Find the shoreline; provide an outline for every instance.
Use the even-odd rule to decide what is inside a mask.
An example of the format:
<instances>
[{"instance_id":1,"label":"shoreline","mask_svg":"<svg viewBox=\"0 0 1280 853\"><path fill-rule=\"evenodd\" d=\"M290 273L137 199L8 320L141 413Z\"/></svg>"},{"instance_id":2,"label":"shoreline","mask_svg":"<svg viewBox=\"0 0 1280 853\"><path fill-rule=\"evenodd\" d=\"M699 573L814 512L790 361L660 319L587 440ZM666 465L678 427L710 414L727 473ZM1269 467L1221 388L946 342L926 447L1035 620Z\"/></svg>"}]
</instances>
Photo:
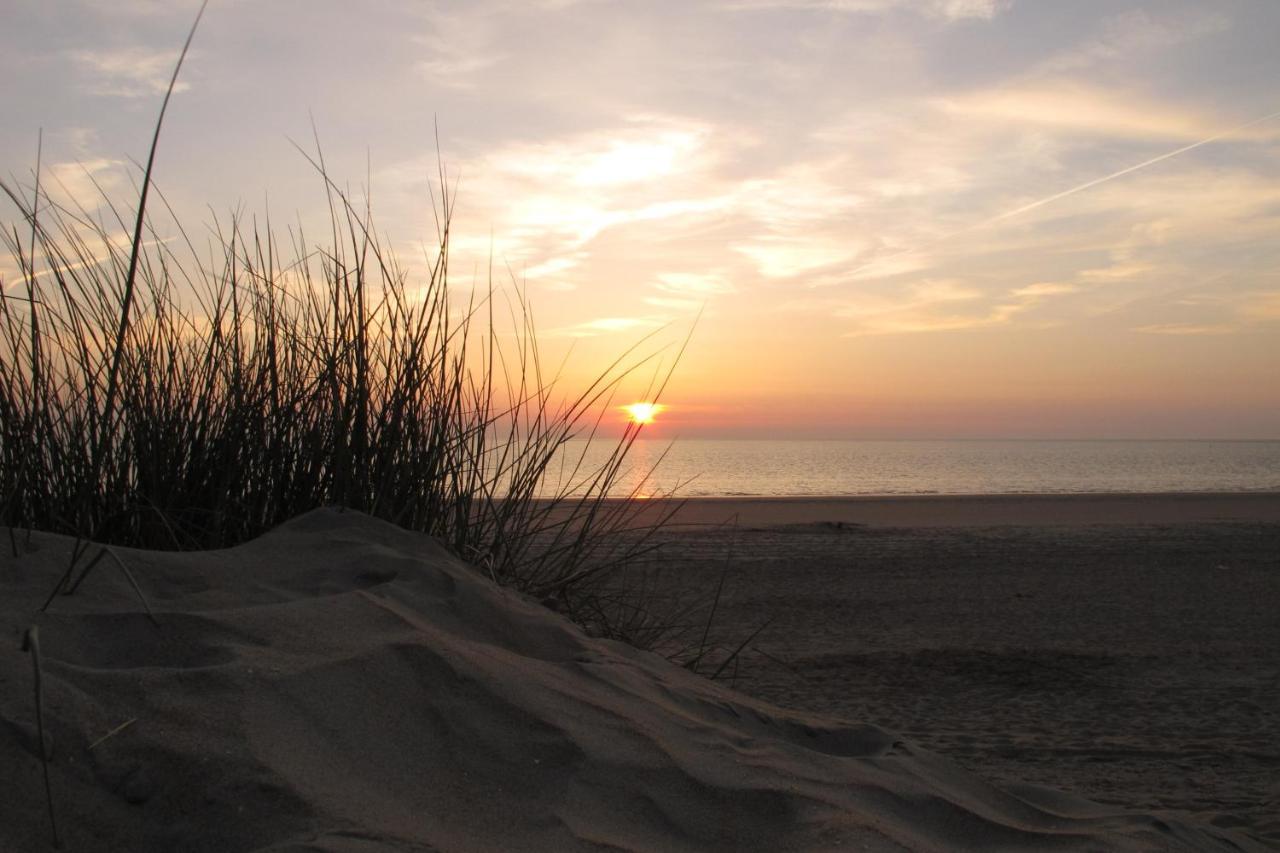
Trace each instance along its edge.
<instances>
[{"instance_id":1,"label":"shoreline","mask_svg":"<svg viewBox=\"0 0 1280 853\"><path fill-rule=\"evenodd\" d=\"M659 513L673 512L670 523L680 528L727 525L772 526L803 524L828 524L876 527L1059 526L1106 524L1151 525L1193 523L1247 522L1280 523L1280 491L1258 492L1068 493L940 495L760 496L708 497L702 496L653 500L653 511L639 510L640 519L656 518ZM610 498L611 504L629 500Z\"/></svg>"}]
</instances>

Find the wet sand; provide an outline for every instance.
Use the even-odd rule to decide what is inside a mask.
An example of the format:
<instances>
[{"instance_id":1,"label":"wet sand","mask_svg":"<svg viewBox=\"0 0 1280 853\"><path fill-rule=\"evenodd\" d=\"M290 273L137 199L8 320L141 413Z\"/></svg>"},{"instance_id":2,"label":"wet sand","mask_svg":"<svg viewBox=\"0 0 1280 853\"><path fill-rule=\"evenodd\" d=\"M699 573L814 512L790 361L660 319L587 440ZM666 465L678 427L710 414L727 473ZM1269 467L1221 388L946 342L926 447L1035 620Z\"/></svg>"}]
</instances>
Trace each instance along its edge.
<instances>
[{"instance_id":1,"label":"wet sand","mask_svg":"<svg viewBox=\"0 0 1280 853\"><path fill-rule=\"evenodd\" d=\"M664 539L663 573L695 588L712 589L727 566L728 590L718 611L724 638L743 637L772 620L738 670L737 689L780 705L888 726L999 784L1040 783L1098 801L1241 828L1270 845L1280 847L1280 496L1199 494L808 499L704 499L689 501Z\"/></svg>"}]
</instances>

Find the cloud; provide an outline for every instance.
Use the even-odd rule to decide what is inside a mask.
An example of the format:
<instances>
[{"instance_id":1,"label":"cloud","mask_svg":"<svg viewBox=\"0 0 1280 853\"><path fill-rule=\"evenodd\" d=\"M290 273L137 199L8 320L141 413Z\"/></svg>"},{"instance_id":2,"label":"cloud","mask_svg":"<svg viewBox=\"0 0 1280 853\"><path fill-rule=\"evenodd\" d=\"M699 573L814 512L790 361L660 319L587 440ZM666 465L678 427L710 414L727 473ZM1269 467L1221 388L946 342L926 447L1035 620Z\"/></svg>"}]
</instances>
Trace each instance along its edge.
<instances>
[{"instance_id":1,"label":"cloud","mask_svg":"<svg viewBox=\"0 0 1280 853\"><path fill-rule=\"evenodd\" d=\"M904 311L884 314L861 322L846 333L846 337L899 334L914 334L953 331L962 331L1005 324L1022 308L1015 304L1003 304L981 313L972 314L917 311Z\"/></svg>"},{"instance_id":2,"label":"cloud","mask_svg":"<svg viewBox=\"0 0 1280 853\"><path fill-rule=\"evenodd\" d=\"M42 182L42 192L50 194L58 203L74 208L79 206L91 210L103 203L104 198L114 198L117 191L126 186L126 175L123 161L106 158L94 158L81 161L67 161L50 164L46 169L50 179Z\"/></svg>"},{"instance_id":3,"label":"cloud","mask_svg":"<svg viewBox=\"0 0 1280 853\"><path fill-rule=\"evenodd\" d=\"M850 190L846 159L828 158L783 165L772 175L745 178L731 191L729 209L745 226L746 237L731 244L730 248L751 261L759 275L769 278L784 278L810 274L832 265L851 261L872 248L867 241L842 227L865 201L865 195Z\"/></svg>"},{"instance_id":4,"label":"cloud","mask_svg":"<svg viewBox=\"0 0 1280 853\"><path fill-rule=\"evenodd\" d=\"M970 328L1002 321L999 313L985 310L963 311L957 306L982 300L982 291L955 280L933 280L917 283L888 294L864 294L835 310L835 316L855 321L845 336L855 336L912 333Z\"/></svg>"},{"instance_id":5,"label":"cloud","mask_svg":"<svg viewBox=\"0 0 1280 853\"><path fill-rule=\"evenodd\" d=\"M667 317L642 317L602 317L551 330L539 334L545 337L591 337L658 328L669 322Z\"/></svg>"},{"instance_id":6,"label":"cloud","mask_svg":"<svg viewBox=\"0 0 1280 853\"><path fill-rule=\"evenodd\" d=\"M538 264L519 271L521 278L532 280L539 280L556 277L568 272L578 267L582 260L580 256L563 256L565 257L550 258Z\"/></svg>"},{"instance_id":7,"label":"cloud","mask_svg":"<svg viewBox=\"0 0 1280 853\"><path fill-rule=\"evenodd\" d=\"M491 15L484 10L473 10L472 14L452 14L436 11L429 13L425 32L412 37L412 41L425 55L413 65L426 82L444 88L471 89L478 85L482 72L491 68L507 57L507 52L497 46L497 30Z\"/></svg>"},{"instance_id":8,"label":"cloud","mask_svg":"<svg viewBox=\"0 0 1280 853\"><path fill-rule=\"evenodd\" d=\"M1137 263L1120 261L1107 266L1089 268L1080 271L1078 275L1079 279L1086 282L1097 282L1106 283L1129 280L1143 276L1148 276L1157 272L1159 268L1155 265L1150 263Z\"/></svg>"},{"instance_id":9,"label":"cloud","mask_svg":"<svg viewBox=\"0 0 1280 853\"><path fill-rule=\"evenodd\" d=\"M1267 292L1248 294L1241 306L1240 313L1245 319L1254 322L1280 322L1280 290Z\"/></svg>"},{"instance_id":10,"label":"cloud","mask_svg":"<svg viewBox=\"0 0 1280 853\"><path fill-rule=\"evenodd\" d=\"M1155 324L1137 327L1133 331L1147 334L1188 336L1229 334L1236 331L1236 326L1229 324L1166 323L1168 324Z\"/></svg>"},{"instance_id":11,"label":"cloud","mask_svg":"<svg viewBox=\"0 0 1280 853\"><path fill-rule=\"evenodd\" d=\"M491 67L501 59L500 55L481 56L472 54L467 54L452 47L440 51L431 59L419 61L416 66L421 75L429 82L440 86L462 88L472 88L476 83L475 78L479 72Z\"/></svg>"},{"instance_id":12,"label":"cloud","mask_svg":"<svg viewBox=\"0 0 1280 853\"><path fill-rule=\"evenodd\" d=\"M95 268L99 266L109 267L127 257L132 247L132 233L122 230L104 234L91 227L77 227L83 241L83 247L91 250L88 254L72 253L79 260L60 263L55 267L44 266L36 269L32 277L37 280L52 279L75 271ZM15 289L22 285L27 279L18 258L11 253L0 254L0 289ZM141 246L146 250L177 242L176 236L162 239L143 240Z\"/></svg>"},{"instance_id":13,"label":"cloud","mask_svg":"<svg viewBox=\"0 0 1280 853\"><path fill-rule=\"evenodd\" d=\"M1280 290L1259 290L1249 287L1256 282L1257 274L1244 275L1227 272L1213 277L1195 287L1184 290L1174 300L1162 295L1145 301L1138 308L1144 320L1154 314L1158 315L1157 322L1145 322L1133 327L1132 331L1146 334L1180 336L1223 335L1248 331L1280 322ZM1243 285L1249 289L1238 289Z\"/></svg>"},{"instance_id":14,"label":"cloud","mask_svg":"<svg viewBox=\"0 0 1280 853\"><path fill-rule=\"evenodd\" d=\"M705 129L694 126L666 126L662 120L636 119L638 127L586 134L574 139L558 139L551 142L513 145L489 155L486 164L508 179L540 185L546 188L575 192L579 189L612 189L664 179L681 170L689 170L693 160L704 150Z\"/></svg>"},{"instance_id":15,"label":"cloud","mask_svg":"<svg viewBox=\"0 0 1280 853\"><path fill-rule=\"evenodd\" d=\"M737 206L748 215L775 231L805 232L814 225L847 215L866 202L865 193L855 191L848 186L846 169L848 161L837 156L821 159L813 159L784 165L768 176L751 177L741 181L734 193Z\"/></svg>"},{"instance_id":16,"label":"cloud","mask_svg":"<svg viewBox=\"0 0 1280 853\"><path fill-rule=\"evenodd\" d=\"M581 132L510 141L472 155L453 171L462 173L462 226L456 221L452 246L457 256L482 260L490 257L530 279L564 289L574 285L573 276L589 270L595 242L614 229L661 229L717 215L734 203L712 172L719 161L718 142L707 125L696 121L644 114L631 116L618 123ZM433 173L434 153L379 172L379 181L400 195L421 197L424 176Z\"/></svg>"},{"instance_id":17,"label":"cloud","mask_svg":"<svg viewBox=\"0 0 1280 853\"><path fill-rule=\"evenodd\" d=\"M175 4L170 0L78 0L78 5L86 9L93 10L100 14L122 15L121 14L143 17L173 16L176 12L184 16L194 15L194 8L175 10Z\"/></svg>"},{"instance_id":18,"label":"cloud","mask_svg":"<svg viewBox=\"0 0 1280 853\"><path fill-rule=\"evenodd\" d=\"M1018 288L1010 292L1014 297L1025 299L1035 299L1077 292L1079 288L1075 285L1055 282L1041 282Z\"/></svg>"},{"instance_id":19,"label":"cloud","mask_svg":"<svg viewBox=\"0 0 1280 853\"><path fill-rule=\"evenodd\" d=\"M957 331L1007 325L1045 300L1078 292L1080 288L1072 284L1057 282L1039 282L1015 288L1007 292L998 292L954 279L924 281L875 295L868 294L856 300L846 302L834 312L836 316L855 321L845 337Z\"/></svg>"},{"instance_id":20,"label":"cloud","mask_svg":"<svg viewBox=\"0 0 1280 853\"><path fill-rule=\"evenodd\" d=\"M734 286L725 279L724 274L719 272L701 273L673 272L664 272L656 275L655 288L668 293L706 297L736 292Z\"/></svg>"},{"instance_id":21,"label":"cloud","mask_svg":"<svg viewBox=\"0 0 1280 853\"><path fill-rule=\"evenodd\" d=\"M968 19L991 19L1013 5L1013 0L735 0L722 4L720 8L737 11L774 10L811 11L824 11L867 14L881 14L898 11L914 12L930 17L953 21Z\"/></svg>"},{"instance_id":22,"label":"cloud","mask_svg":"<svg viewBox=\"0 0 1280 853\"><path fill-rule=\"evenodd\" d=\"M153 50L137 47L112 50L79 50L70 52L70 59L92 78L86 82L87 91L95 95L130 98L149 97L162 94L166 91L179 55L178 50ZM190 83L180 79L174 87L174 92L189 91ZM196 53L192 51L188 56L189 60Z\"/></svg>"},{"instance_id":23,"label":"cloud","mask_svg":"<svg viewBox=\"0 0 1280 853\"><path fill-rule=\"evenodd\" d=\"M932 255L924 251L903 251L874 259L842 274L838 274L826 280L814 280L810 286L824 286L849 283L863 280L899 277L931 268L936 262Z\"/></svg>"},{"instance_id":24,"label":"cloud","mask_svg":"<svg viewBox=\"0 0 1280 853\"><path fill-rule=\"evenodd\" d=\"M1078 45L1055 54L1041 64L1037 70L1042 73L1059 74L1074 72L1117 60L1131 61L1141 54L1167 49L1228 30L1231 26L1231 19L1216 10L1200 9L1183 10L1157 17L1143 9L1135 9L1104 19L1096 36Z\"/></svg>"},{"instance_id":25,"label":"cloud","mask_svg":"<svg viewBox=\"0 0 1280 853\"><path fill-rule=\"evenodd\" d=\"M803 275L835 265L848 262L859 256L859 248L849 240L815 235L765 236L752 242L735 244L730 248L751 260L759 274L767 278L788 278Z\"/></svg>"},{"instance_id":26,"label":"cloud","mask_svg":"<svg viewBox=\"0 0 1280 853\"><path fill-rule=\"evenodd\" d=\"M1019 83L938 99L937 106L954 119L1007 124L1035 126L1092 135L1137 139L1195 140L1223 131L1222 124L1183 110L1176 110L1132 96L1076 82L1066 83ZM1264 128L1254 133L1265 138L1275 132Z\"/></svg>"},{"instance_id":27,"label":"cloud","mask_svg":"<svg viewBox=\"0 0 1280 853\"><path fill-rule=\"evenodd\" d=\"M714 297L735 293L737 289L727 280L722 272L714 271L702 273L676 272L662 272L657 274L652 286L661 293L656 296L649 296L644 299L645 303L657 307L686 313L701 309Z\"/></svg>"},{"instance_id":28,"label":"cloud","mask_svg":"<svg viewBox=\"0 0 1280 853\"><path fill-rule=\"evenodd\" d=\"M542 289L573 290L576 316L624 317L692 311L709 297L662 275L716 273L743 295L731 308L763 315L791 296L790 285L877 295L873 316L860 309L843 317L861 334L1087 321L1159 292L1183 288L1227 247L1247 243L1277 225L1280 185L1266 149L1279 128L1256 126L1235 137L1206 141L1229 125L1200 109L1088 81L1039 80L1022 77L940 97L923 91L844 101L842 110L798 113L777 139L749 119L700 113L630 111L571 132L527 131L465 158L454 249L508 264ZM978 295L965 301L913 289L935 280L961 280ZM421 196L421 183L396 178L395 185ZM601 333L588 325L573 333Z\"/></svg>"},{"instance_id":29,"label":"cloud","mask_svg":"<svg viewBox=\"0 0 1280 853\"><path fill-rule=\"evenodd\" d=\"M656 296L649 296L644 299L644 303L656 307L686 313L699 310L705 303L696 299Z\"/></svg>"},{"instance_id":30,"label":"cloud","mask_svg":"<svg viewBox=\"0 0 1280 853\"><path fill-rule=\"evenodd\" d=\"M1094 142L1060 143L1042 127L1000 128L1002 123L976 119L949 131L949 147L939 149L935 140L948 134L934 128L934 119L926 112L914 116L915 133L894 134L884 142L885 162L877 165L879 179L890 179L919 160L964 178L936 184L917 196L902 198L869 195L858 210L857 230L845 229L852 239L865 239L867 248L846 264L837 263L805 278L814 287L854 287L862 282L907 278L913 275L942 275L962 257L966 264L1008 264L1020 256L1027 269L1046 267L1030 274L1081 285L1185 280L1188 270L1207 262L1220 247L1249 244L1280 225L1280 177L1265 159L1240 160L1230 166L1218 164L1234 143L1230 133L1217 138L1205 137L1127 167L1098 176ZM832 184L849 184L863 164L852 154L843 172L832 170ZM1027 149L1017 146L1020 133L1056 141ZM815 223L809 230L817 234L829 233L830 224ZM1039 194L1029 194L1023 187L1042 187Z\"/></svg>"},{"instance_id":31,"label":"cloud","mask_svg":"<svg viewBox=\"0 0 1280 853\"><path fill-rule=\"evenodd\" d=\"M934 14L940 14L948 19L955 20L969 18L992 19L998 14L1012 7L1014 0L935 0L930 5Z\"/></svg>"}]
</instances>

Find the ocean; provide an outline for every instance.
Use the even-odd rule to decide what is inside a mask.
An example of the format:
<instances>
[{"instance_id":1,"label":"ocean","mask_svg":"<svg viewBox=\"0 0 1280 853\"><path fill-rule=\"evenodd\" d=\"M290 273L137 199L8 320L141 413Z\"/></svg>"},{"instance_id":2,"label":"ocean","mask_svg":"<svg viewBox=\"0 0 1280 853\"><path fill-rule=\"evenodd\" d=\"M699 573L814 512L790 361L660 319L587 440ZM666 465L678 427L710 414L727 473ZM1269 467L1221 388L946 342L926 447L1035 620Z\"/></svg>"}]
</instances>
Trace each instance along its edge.
<instances>
[{"instance_id":1,"label":"ocean","mask_svg":"<svg viewBox=\"0 0 1280 853\"><path fill-rule=\"evenodd\" d=\"M1036 440L887 441L660 440L642 439L634 443L612 494L650 497L673 493L679 497L899 495L952 494L1211 492L1280 491L1280 441L1070 441ZM608 441L572 441L565 447L549 473L549 490L569 482L574 460L583 458L583 470L595 470L615 447Z\"/></svg>"}]
</instances>

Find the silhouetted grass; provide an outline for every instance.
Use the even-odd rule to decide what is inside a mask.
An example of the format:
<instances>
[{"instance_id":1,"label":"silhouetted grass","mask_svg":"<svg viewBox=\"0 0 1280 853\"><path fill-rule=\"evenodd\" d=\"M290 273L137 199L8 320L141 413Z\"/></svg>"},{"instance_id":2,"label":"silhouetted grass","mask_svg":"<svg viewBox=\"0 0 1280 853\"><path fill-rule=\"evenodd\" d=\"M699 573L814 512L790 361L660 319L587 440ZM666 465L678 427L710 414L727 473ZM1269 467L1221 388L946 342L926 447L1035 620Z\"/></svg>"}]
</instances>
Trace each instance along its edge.
<instances>
[{"instance_id":1,"label":"silhouetted grass","mask_svg":"<svg viewBox=\"0 0 1280 853\"><path fill-rule=\"evenodd\" d=\"M580 458L554 489L547 469L570 438L594 435L618 382L645 359L633 347L584 390L561 401L561 390L542 374L529 310L518 300L512 328L497 328L492 292L456 304L448 279L450 195L442 194L437 253L422 282L413 282L378 238L368 208L359 208L329 180L319 159L313 161L329 192L332 232L319 248L294 229L284 247L272 226L233 217L216 225L211 260L205 262L179 225L177 241L162 241L148 216L116 206L104 193L98 211L55 201L36 181L28 188L0 181L21 222L5 228L3 243L21 271L0 300L0 518L7 526L63 532L94 541L149 548L198 549L231 546L316 506L341 504L435 536L496 580L559 602L572 614L622 611L594 593L603 577L645 553L661 515L637 529L629 502L608 500L638 429L629 427L602 467L584 471Z\"/></svg>"},{"instance_id":2,"label":"silhouetted grass","mask_svg":"<svg viewBox=\"0 0 1280 853\"><path fill-rule=\"evenodd\" d=\"M327 191L329 239L313 246L298 227L283 248L271 224L236 216L215 224L207 262L175 217L176 243L161 238L147 205L161 129L173 89L204 10L202 5L173 71L155 126L135 208L123 210L102 188L95 211L76 198L60 203L42 187L39 157L31 187L0 181L21 222L5 226L0 239L18 268L16 280L0 280L0 522L7 527L70 533L81 544L53 594L75 591L74 573L89 541L147 548L202 549L233 546L320 505L341 505L434 535L494 580L537 596L597 634L661 649L696 669L705 654L715 603L672 601L653 586L653 538L674 511L612 498L639 427L630 424L602 465L586 468L585 450L562 471L567 441L582 436L594 439L620 380L648 361L633 346L583 390L566 398L542 372L531 314L520 293L503 346L491 291L455 305L448 272L452 201L442 172L436 254L424 281L414 283L379 239L369 207L357 207L329 176L320 153L308 158ZM656 374L649 397L660 397L668 375Z\"/></svg>"}]
</instances>

